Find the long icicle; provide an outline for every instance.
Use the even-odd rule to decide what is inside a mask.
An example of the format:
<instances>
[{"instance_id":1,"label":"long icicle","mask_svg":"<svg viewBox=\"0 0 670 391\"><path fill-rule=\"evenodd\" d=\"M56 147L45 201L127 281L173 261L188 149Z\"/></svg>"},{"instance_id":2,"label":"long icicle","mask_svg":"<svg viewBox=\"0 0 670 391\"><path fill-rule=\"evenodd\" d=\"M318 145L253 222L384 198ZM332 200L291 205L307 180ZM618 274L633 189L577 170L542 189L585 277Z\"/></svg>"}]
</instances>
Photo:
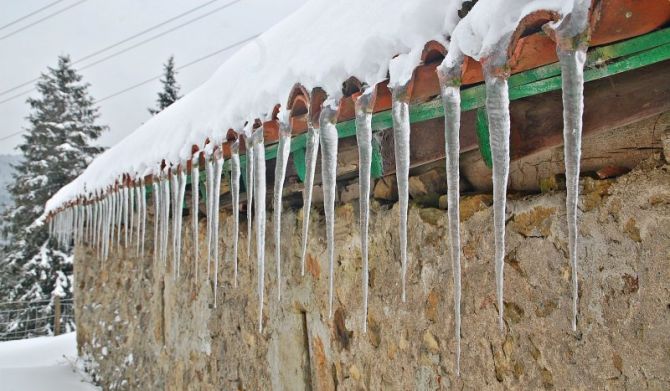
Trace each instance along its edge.
<instances>
[{"instance_id":1,"label":"long icicle","mask_svg":"<svg viewBox=\"0 0 670 391\"><path fill-rule=\"evenodd\" d=\"M214 154L215 161L215 165L213 189L213 204L212 208L213 216L212 234L213 248L214 276L214 309L217 305L218 285L219 246L219 203L221 182L222 170L224 161L221 149L217 149Z\"/></svg>"},{"instance_id":2,"label":"long icicle","mask_svg":"<svg viewBox=\"0 0 670 391\"><path fill-rule=\"evenodd\" d=\"M142 234L141 230L141 226L142 210L143 206L141 192L141 184L134 187L137 206L137 210L136 217L137 215L136 228L136 256L140 256L141 234Z\"/></svg>"},{"instance_id":3,"label":"long icicle","mask_svg":"<svg viewBox=\"0 0 670 391\"><path fill-rule=\"evenodd\" d=\"M337 129L335 125L337 114L337 102L333 101L328 101L323 104L319 119L321 134L320 140L322 152L322 178L324 198L324 210L326 221L327 248L329 263L329 318L332 318L333 310L334 268L334 263L335 257L334 250L334 208L336 193L337 159L338 147L338 136Z\"/></svg>"},{"instance_id":4,"label":"long icicle","mask_svg":"<svg viewBox=\"0 0 670 391\"><path fill-rule=\"evenodd\" d=\"M371 174L372 152L372 129L371 125L374 102L375 98L374 87L368 87L356 100L355 104L356 126L356 135L358 147L359 159L359 199L361 254L363 265L362 288L363 286L363 332L366 333L367 329L368 295L369 272L368 257L368 237L370 205L370 190Z\"/></svg>"},{"instance_id":5,"label":"long icicle","mask_svg":"<svg viewBox=\"0 0 670 391\"><path fill-rule=\"evenodd\" d=\"M231 192L233 216L233 248L232 255L234 263L234 287L237 287L238 265L238 254L239 232L239 203L240 181L241 172L239 156L239 140L235 140L231 146Z\"/></svg>"},{"instance_id":6,"label":"long icicle","mask_svg":"<svg viewBox=\"0 0 670 391\"><path fill-rule=\"evenodd\" d=\"M310 120L308 118L307 128L305 160L305 175L303 199L303 221L302 238L301 261L301 275L304 276L305 272L305 259L306 255L309 232L310 215L314 181L317 159L320 141L320 130L314 128Z\"/></svg>"},{"instance_id":7,"label":"long icicle","mask_svg":"<svg viewBox=\"0 0 670 391\"><path fill-rule=\"evenodd\" d=\"M400 221L399 225L401 264L402 294L402 302L406 301L407 248L407 226L409 194L409 188L408 184L410 161L410 133L409 110L409 98L406 85L394 87L392 90L392 113L394 133L394 146L397 184L398 188Z\"/></svg>"},{"instance_id":8,"label":"long icicle","mask_svg":"<svg viewBox=\"0 0 670 391\"><path fill-rule=\"evenodd\" d=\"M168 250L169 226L170 207L171 203L170 185L169 170L166 166L162 180L163 193L162 196L163 203L162 226L162 253L163 263L167 270Z\"/></svg>"},{"instance_id":9,"label":"long icicle","mask_svg":"<svg viewBox=\"0 0 670 391\"><path fill-rule=\"evenodd\" d=\"M282 120L280 123L280 134L279 143L277 149L277 154L275 170L275 176L273 204L273 219L274 225L275 255L277 274L277 300L281 301L281 225L282 199L283 187L286 173L286 169L290 152L291 138L291 130L287 121Z\"/></svg>"},{"instance_id":10,"label":"long icicle","mask_svg":"<svg viewBox=\"0 0 670 391\"><path fill-rule=\"evenodd\" d=\"M187 180L187 176L185 168L178 172L179 179L178 184L179 184L178 193L177 203L176 214L174 218L177 219L176 229L177 231L177 238L176 253L175 255L177 260L176 264L177 268L176 274L178 278L180 275L181 253L182 234L183 216L182 210L184 202L185 194L185 189Z\"/></svg>"},{"instance_id":11,"label":"long icicle","mask_svg":"<svg viewBox=\"0 0 670 391\"><path fill-rule=\"evenodd\" d=\"M212 250L212 242L213 206L214 176L214 168L212 159L211 158L206 158L206 183L207 221L207 278L210 279L210 274Z\"/></svg>"},{"instance_id":12,"label":"long icicle","mask_svg":"<svg viewBox=\"0 0 670 391\"><path fill-rule=\"evenodd\" d=\"M259 332L263 332L262 331L264 284L265 244L266 210L265 211L266 187L265 148L263 134L263 126L255 131L253 138L254 160L254 192L256 196L255 214L256 220L256 241L258 265L258 272L259 276L258 281L259 311Z\"/></svg>"},{"instance_id":13,"label":"long icicle","mask_svg":"<svg viewBox=\"0 0 670 391\"><path fill-rule=\"evenodd\" d=\"M191 181L191 193L192 197L191 216L192 222L193 244L193 255L194 259L193 263L195 280L197 281L198 277L199 253L199 226L198 222L199 206L199 174L200 154L198 153L192 158Z\"/></svg>"},{"instance_id":14,"label":"long icicle","mask_svg":"<svg viewBox=\"0 0 670 391\"><path fill-rule=\"evenodd\" d=\"M130 244L132 244L134 229L134 220L135 204L134 206L135 200L135 187L133 182L131 181L128 188L129 198L129 235L130 239L129 240Z\"/></svg>"},{"instance_id":15,"label":"long icicle","mask_svg":"<svg viewBox=\"0 0 670 391\"><path fill-rule=\"evenodd\" d=\"M253 226L252 217L254 186L254 165L255 161L254 156L253 143L251 135L245 135L244 138L246 150L246 182L247 208L247 223L248 227L247 240L247 249L248 261L251 261L251 249Z\"/></svg>"},{"instance_id":16,"label":"long icicle","mask_svg":"<svg viewBox=\"0 0 670 391\"><path fill-rule=\"evenodd\" d=\"M457 66L451 67L444 65L437 69L440 83L442 101L444 106L446 166L448 193L447 203L448 209L450 248L454 286L453 290L454 300L454 332L456 347L456 374L460 377L461 329L461 268L460 253L461 249L460 236L460 214L459 201L460 191L459 187L460 175L459 167L460 149L460 141L459 137L460 131L461 101L460 92L461 68L462 57L460 57Z\"/></svg>"},{"instance_id":17,"label":"long icicle","mask_svg":"<svg viewBox=\"0 0 670 391\"><path fill-rule=\"evenodd\" d=\"M128 184L126 183L123 188L123 219L124 241L124 248L128 249L129 227L129 193Z\"/></svg>"},{"instance_id":18,"label":"long icicle","mask_svg":"<svg viewBox=\"0 0 670 391\"><path fill-rule=\"evenodd\" d=\"M578 240L578 202L581 144L583 108L584 104L583 98L584 68L590 32L588 28L588 16L591 0L581 0L575 6L571 14L566 17L555 30L555 35L557 43L557 53L561 68L563 112L564 127L563 131L564 143L564 156L566 172L566 204L568 228L569 255L572 269L572 317L571 324L573 332L577 330L578 299L578 256L577 252ZM547 27L551 29L552 25L548 23Z\"/></svg>"},{"instance_id":19,"label":"long icicle","mask_svg":"<svg viewBox=\"0 0 670 391\"><path fill-rule=\"evenodd\" d=\"M507 75L502 71L505 69L498 57L502 57L506 53L497 53L483 66L486 89L486 108L488 116L490 145L492 154L494 221L495 261L496 287L499 330L504 331L504 306L503 297L505 242L505 221L506 199L510 157L509 150L510 126L509 103ZM502 48L508 45L501 45Z\"/></svg>"},{"instance_id":20,"label":"long icicle","mask_svg":"<svg viewBox=\"0 0 670 391\"><path fill-rule=\"evenodd\" d=\"M181 214L181 204L179 204L180 174L178 168L173 168L170 176L172 204L172 233L173 275L173 279L176 279L178 267L177 265L178 261L178 256L177 243L180 233L177 226L179 222L178 216Z\"/></svg>"},{"instance_id":21,"label":"long icicle","mask_svg":"<svg viewBox=\"0 0 670 391\"><path fill-rule=\"evenodd\" d=\"M159 242L160 220L161 211L162 209L160 203L160 194L161 194L159 182L157 177L152 177L152 187L154 210L154 249L153 258L156 263L159 259Z\"/></svg>"},{"instance_id":22,"label":"long icicle","mask_svg":"<svg viewBox=\"0 0 670 391\"><path fill-rule=\"evenodd\" d=\"M147 205L146 184L143 176L140 181L141 187L141 198L143 207L142 209L141 242L140 253L140 257L144 260L145 248L146 227L147 213Z\"/></svg>"}]
</instances>

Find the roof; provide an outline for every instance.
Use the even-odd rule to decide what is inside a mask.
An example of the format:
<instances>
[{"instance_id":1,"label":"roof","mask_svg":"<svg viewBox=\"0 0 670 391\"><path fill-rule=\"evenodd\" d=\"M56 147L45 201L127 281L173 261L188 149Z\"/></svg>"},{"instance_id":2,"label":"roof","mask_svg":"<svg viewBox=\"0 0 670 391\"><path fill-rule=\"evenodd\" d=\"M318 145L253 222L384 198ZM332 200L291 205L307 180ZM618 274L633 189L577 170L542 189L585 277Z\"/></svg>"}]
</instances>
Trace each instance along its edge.
<instances>
[{"instance_id":1,"label":"roof","mask_svg":"<svg viewBox=\"0 0 670 391\"><path fill-rule=\"evenodd\" d=\"M539 29L545 23L558 20L570 14L575 1L543 0L480 0L464 19L459 20L460 1L414 0L337 1L313 0L239 51L204 84L153 118L116 145L98 157L81 176L58 192L47 204L47 214L68 204L97 197L114 186L155 174L162 167L188 164L195 151L212 150L214 145L228 151L227 142L243 132L244 123L264 123L267 144L274 144L278 137L277 116L287 115L295 136L305 131L309 118L317 118L321 105L326 99L339 100L338 122L342 125L353 119L353 99L365 84L375 87L376 98L374 112L379 114L375 128L379 129L391 104L389 86L407 84L413 106L420 106L440 93L435 69L448 52L460 51L467 55L461 80L464 89L482 81L481 63L507 34L510 38L505 60L511 74L515 74L556 62L555 43ZM670 19L670 3L666 1L642 2L631 0L600 0L591 8L590 19L592 29L591 46L600 45L643 34L662 26ZM291 149L300 148L300 140L296 137ZM344 129L339 137L353 136ZM278 111L277 106L284 106L288 110ZM274 151L268 149L268 159Z\"/></svg>"}]
</instances>

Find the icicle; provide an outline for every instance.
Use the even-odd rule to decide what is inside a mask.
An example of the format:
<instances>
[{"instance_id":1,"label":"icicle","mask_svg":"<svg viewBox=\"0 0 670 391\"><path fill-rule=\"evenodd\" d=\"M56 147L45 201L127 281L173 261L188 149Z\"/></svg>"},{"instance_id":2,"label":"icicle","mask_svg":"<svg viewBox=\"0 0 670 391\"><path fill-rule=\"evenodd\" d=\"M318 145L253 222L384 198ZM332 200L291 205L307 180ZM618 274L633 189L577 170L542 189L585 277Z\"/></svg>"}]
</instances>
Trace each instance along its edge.
<instances>
[{"instance_id":1,"label":"icicle","mask_svg":"<svg viewBox=\"0 0 670 391\"><path fill-rule=\"evenodd\" d=\"M134 207L135 199L135 193L134 184L130 186L129 186L128 190L129 196L129 229L130 243L132 244L133 235L134 229L134 213L135 205Z\"/></svg>"},{"instance_id":2,"label":"icicle","mask_svg":"<svg viewBox=\"0 0 670 391\"><path fill-rule=\"evenodd\" d=\"M137 219L136 224L136 236L135 240L136 244L136 256L140 256L140 248L141 226L142 208L143 208L141 192L141 186L134 186L135 193L135 197L137 205L137 210L136 215Z\"/></svg>"},{"instance_id":3,"label":"icicle","mask_svg":"<svg viewBox=\"0 0 670 391\"><path fill-rule=\"evenodd\" d=\"M195 281L197 281L198 275L199 253L199 235L198 231L199 197L199 154L195 155L192 160L191 178L192 200L191 216L192 220L193 244Z\"/></svg>"},{"instance_id":4,"label":"icicle","mask_svg":"<svg viewBox=\"0 0 670 391\"><path fill-rule=\"evenodd\" d=\"M237 287L238 263L239 222L239 203L240 177L241 173L239 155L239 140L236 140L231 146L231 185L233 216L233 250L232 255L234 263L234 287Z\"/></svg>"},{"instance_id":5,"label":"icicle","mask_svg":"<svg viewBox=\"0 0 670 391\"><path fill-rule=\"evenodd\" d=\"M305 158L305 175L303 199L303 221L302 240L301 263L301 275L304 276L305 272L305 260L308 240L310 216L314 179L319 146L320 130L314 128L310 120L308 118L307 129L306 147Z\"/></svg>"},{"instance_id":6,"label":"icicle","mask_svg":"<svg viewBox=\"0 0 670 391\"><path fill-rule=\"evenodd\" d=\"M206 182L207 220L207 277L210 278L210 269L212 252L213 220L214 217L213 212L214 203L213 199L214 185L214 165L212 159L208 158L206 161Z\"/></svg>"},{"instance_id":7,"label":"icicle","mask_svg":"<svg viewBox=\"0 0 670 391\"><path fill-rule=\"evenodd\" d=\"M174 218L178 221L176 226L177 234L176 256L177 260L177 269L176 273L178 278L180 275L181 251L182 235L183 214L182 211L185 195L185 188L187 179L185 170L180 170L179 174L179 183L177 203L177 213Z\"/></svg>"},{"instance_id":8,"label":"icicle","mask_svg":"<svg viewBox=\"0 0 670 391\"><path fill-rule=\"evenodd\" d=\"M163 208L162 215L162 232L161 251L163 263L167 267L168 251L169 225L170 208L171 204L170 184L168 169L166 168L164 174L162 178L162 186L163 190L162 199L162 204Z\"/></svg>"},{"instance_id":9,"label":"icicle","mask_svg":"<svg viewBox=\"0 0 670 391\"><path fill-rule=\"evenodd\" d=\"M212 208L213 216L212 234L213 246L214 276L214 309L217 305L218 287L218 275L219 253L219 242L218 238L219 224L219 205L221 182L222 170L224 161L221 150L217 149L214 154L216 160L215 165L213 190L213 204Z\"/></svg>"},{"instance_id":10,"label":"icicle","mask_svg":"<svg viewBox=\"0 0 670 391\"><path fill-rule=\"evenodd\" d=\"M254 192L256 196L255 214L256 220L256 241L258 265L258 273L259 277L258 282L259 310L259 332L262 332L263 305L264 285L265 243L266 212L265 207L266 192L265 151L263 133L262 127L255 131L253 138L254 174L253 172L254 184Z\"/></svg>"},{"instance_id":11,"label":"icicle","mask_svg":"<svg viewBox=\"0 0 670 391\"><path fill-rule=\"evenodd\" d=\"M141 240L140 249L140 255L142 259L144 259L145 247L146 228L147 212L147 202L146 189L146 185L144 177L140 181L141 185L141 189L142 211Z\"/></svg>"},{"instance_id":12,"label":"icicle","mask_svg":"<svg viewBox=\"0 0 670 391\"><path fill-rule=\"evenodd\" d=\"M557 52L561 68L564 130L564 156L566 172L566 204L568 228L569 255L572 269L572 318L571 323L573 331L577 329L578 295L578 257L577 253L578 237L578 202L581 144L583 108L584 104L583 100L584 68L589 39L588 16L591 0L582 0L575 5L573 11L554 29L557 45ZM552 29L553 25L548 23L547 28Z\"/></svg>"},{"instance_id":13,"label":"icicle","mask_svg":"<svg viewBox=\"0 0 670 391\"><path fill-rule=\"evenodd\" d=\"M181 206L179 203L179 194L180 182L179 184L180 175L175 168L170 178L171 185L172 209L172 242L173 264L173 279L176 279L177 275L177 265L178 261L177 244L180 233L177 226L179 222L178 214L179 216L181 213Z\"/></svg>"},{"instance_id":14,"label":"icicle","mask_svg":"<svg viewBox=\"0 0 670 391\"><path fill-rule=\"evenodd\" d=\"M124 238L124 248L128 248L129 226L129 194L127 185L123 187L123 216Z\"/></svg>"},{"instance_id":15,"label":"icicle","mask_svg":"<svg viewBox=\"0 0 670 391\"><path fill-rule=\"evenodd\" d=\"M361 255L363 264L363 276L362 280L363 290L363 332L365 333L367 329L368 291L369 268L368 263L368 241L370 180L371 176L372 148L372 129L371 125L372 117L372 112L375 98L374 91L374 87L366 89L356 100L355 104L356 126L356 135L358 147L359 159L359 195Z\"/></svg>"},{"instance_id":16,"label":"icicle","mask_svg":"<svg viewBox=\"0 0 670 391\"><path fill-rule=\"evenodd\" d=\"M460 82L462 57L460 57L456 67L447 67L446 62L437 70L440 83L442 100L444 108L446 165L448 192L448 207L450 250L454 287L454 331L456 346L456 375L460 376L461 328L461 299L460 222L459 199L460 191L459 187L460 175L459 169L460 147L460 117L461 113Z\"/></svg>"},{"instance_id":17,"label":"icicle","mask_svg":"<svg viewBox=\"0 0 670 391\"><path fill-rule=\"evenodd\" d=\"M503 298L504 266L505 246L505 218L506 196L509 168L509 148L510 126L508 84L506 75L500 71L503 67L500 63L504 61L506 52L493 54L490 62L484 64L484 73L486 88L486 108L488 115L490 145L492 154L493 166L494 237L495 241L495 267L497 302L499 315L498 319L500 331L504 331L503 313L504 315Z\"/></svg>"},{"instance_id":18,"label":"icicle","mask_svg":"<svg viewBox=\"0 0 670 391\"><path fill-rule=\"evenodd\" d=\"M274 195L273 201L275 244L275 256L277 272L277 294L278 300L281 300L281 226L282 198L283 188L290 149L291 141L291 130L286 122L280 121L280 136L277 153L275 172Z\"/></svg>"},{"instance_id":19,"label":"icicle","mask_svg":"<svg viewBox=\"0 0 670 391\"><path fill-rule=\"evenodd\" d=\"M255 161L254 157L253 142L253 136L245 136L246 158L246 176L247 178L246 183L247 205L247 223L248 227L247 242L247 248L248 260L251 261L251 247L253 227L252 218L253 197L254 189L254 172L255 174L254 165Z\"/></svg>"},{"instance_id":20,"label":"icicle","mask_svg":"<svg viewBox=\"0 0 670 391\"><path fill-rule=\"evenodd\" d=\"M400 218L399 225L400 245L402 272L402 302L406 301L407 248L407 217L408 213L409 189L408 184L410 161L410 137L409 108L409 97L407 91L407 85L392 88L392 111L394 134L394 144L395 154L396 174L398 189Z\"/></svg>"},{"instance_id":21,"label":"icicle","mask_svg":"<svg viewBox=\"0 0 670 391\"><path fill-rule=\"evenodd\" d=\"M154 208L154 262L157 262L159 259L159 236L161 216L161 212L162 210L160 198L161 189L157 177L152 177L152 188Z\"/></svg>"},{"instance_id":22,"label":"icicle","mask_svg":"<svg viewBox=\"0 0 670 391\"><path fill-rule=\"evenodd\" d=\"M327 244L329 264L329 317L332 317L333 309L334 259L334 207L336 192L337 160L338 146L338 135L335 123L337 115L337 103L327 101L322 108L319 120L320 124L321 134L320 140L322 152L322 178L324 198L324 209L326 221L326 228Z\"/></svg>"},{"instance_id":23,"label":"icicle","mask_svg":"<svg viewBox=\"0 0 670 391\"><path fill-rule=\"evenodd\" d=\"M115 193L116 201L116 206L117 206L116 210L117 240L117 251L119 251L121 247L121 237L122 217L123 213L122 198L122 190L118 189Z\"/></svg>"}]
</instances>

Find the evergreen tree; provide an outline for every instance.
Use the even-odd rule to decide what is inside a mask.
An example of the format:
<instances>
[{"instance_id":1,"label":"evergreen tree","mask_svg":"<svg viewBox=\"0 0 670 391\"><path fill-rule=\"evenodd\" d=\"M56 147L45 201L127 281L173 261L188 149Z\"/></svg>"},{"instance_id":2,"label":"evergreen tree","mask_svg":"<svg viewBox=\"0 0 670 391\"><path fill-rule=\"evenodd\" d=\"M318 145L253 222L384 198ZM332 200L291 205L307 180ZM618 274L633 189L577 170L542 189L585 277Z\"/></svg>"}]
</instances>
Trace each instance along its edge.
<instances>
[{"instance_id":1,"label":"evergreen tree","mask_svg":"<svg viewBox=\"0 0 670 391\"><path fill-rule=\"evenodd\" d=\"M162 91L158 93L157 104L157 109L149 108L148 111L153 115L155 115L182 97L179 95L180 87L175 79L176 73L174 63L174 56L170 56L166 64L164 64L164 74L160 81L163 86Z\"/></svg>"},{"instance_id":2,"label":"evergreen tree","mask_svg":"<svg viewBox=\"0 0 670 391\"><path fill-rule=\"evenodd\" d=\"M28 124L22 143L16 148L22 153L22 160L15 166L14 183L8 187L15 206L4 214L12 241L4 247L5 257L0 262L0 297L5 301L29 301L41 306L38 310L12 312L9 324L0 325L0 338L15 329L28 329L45 325L30 319L49 316L52 312L53 297L58 296L66 299L72 297L72 245L60 246L56 240L48 238L48 226L34 223L44 211L45 203L55 192L78 176L103 148L93 145L107 127L98 124L98 109L88 91L89 84L82 82L82 77L73 69L69 56L59 56L57 65L41 75L36 87L39 97L26 100L31 109L27 118ZM46 325L38 334L49 332L50 326ZM5 322L9 319L0 319L0 323Z\"/></svg>"}]
</instances>

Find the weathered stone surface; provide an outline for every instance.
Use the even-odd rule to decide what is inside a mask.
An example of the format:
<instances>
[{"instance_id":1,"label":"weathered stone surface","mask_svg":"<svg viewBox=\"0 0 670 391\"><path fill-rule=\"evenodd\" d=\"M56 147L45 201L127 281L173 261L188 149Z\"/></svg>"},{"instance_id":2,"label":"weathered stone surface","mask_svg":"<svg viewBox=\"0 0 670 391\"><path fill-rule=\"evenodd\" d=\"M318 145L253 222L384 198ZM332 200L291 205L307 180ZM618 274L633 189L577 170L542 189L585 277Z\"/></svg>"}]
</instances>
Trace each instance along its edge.
<instances>
[{"instance_id":1,"label":"weathered stone surface","mask_svg":"<svg viewBox=\"0 0 670 391\"><path fill-rule=\"evenodd\" d=\"M337 207L334 316L328 318L328 274L323 214L313 211L305 277L300 276L301 227L298 210L285 209L282 225L282 300L278 303L274 245L268 224L263 332L258 332L257 260L246 253L246 225L242 219L238 289L232 285L230 212L222 212L220 240L224 256L219 267L218 306L213 308L213 284L207 276L204 236L205 221L201 221L200 259L196 281L190 227L185 225L181 277L173 279L172 264L152 261L153 222L148 223L146 260L137 258L133 249L115 251L107 262L99 263L92 249L81 247L76 250L75 277L79 348L105 389L162 390L345 390L522 389L670 389L670 202L670 166L654 161L617 179L602 181L582 180L578 250L580 291L578 333L571 332L571 273L567 252L564 191L509 200L505 278L505 332L499 333L496 317L491 207L480 199L475 211L462 222L463 311L461 377L455 377L453 325L453 284L445 210L411 207L409 214L409 255L407 303L401 301L397 207L372 203L370 231L370 288L367 332L362 329L362 283L357 202Z\"/></svg>"}]
</instances>

